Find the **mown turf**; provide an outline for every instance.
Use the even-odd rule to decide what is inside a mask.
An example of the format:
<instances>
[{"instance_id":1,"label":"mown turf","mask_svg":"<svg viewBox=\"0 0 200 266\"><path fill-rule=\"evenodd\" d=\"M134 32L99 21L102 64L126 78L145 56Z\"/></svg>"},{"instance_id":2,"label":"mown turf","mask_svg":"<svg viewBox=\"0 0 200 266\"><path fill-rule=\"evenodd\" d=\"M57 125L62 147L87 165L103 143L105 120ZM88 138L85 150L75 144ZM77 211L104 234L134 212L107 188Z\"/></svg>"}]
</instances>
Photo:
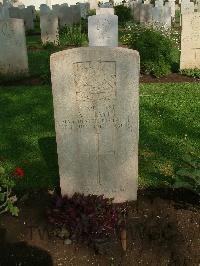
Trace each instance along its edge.
<instances>
[{"instance_id":1,"label":"mown turf","mask_svg":"<svg viewBox=\"0 0 200 266\"><path fill-rule=\"evenodd\" d=\"M200 155L200 88L200 84L146 84L140 86L140 158L139 162L140 186L156 186L170 185L177 169L181 166L183 155L190 152ZM26 177L18 181L18 187L29 188L36 188L47 187L55 185L58 180L58 174L54 124L52 95L50 86L33 86L31 87L0 87L0 157L5 159L10 162L13 167L18 166L25 168Z\"/></svg>"},{"instance_id":2,"label":"mown turf","mask_svg":"<svg viewBox=\"0 0 200 266\"><path fill-rule=\"evenodd\" d=\"M149 186L150 185L154 186L166 184L170 184L175 175L176 171L182 164L182 157L188 153L193 153L198 156L200 156L200 84L191 84L146 84L140 86L140 166L141 184Z\"/></svg>"}]
</instances>

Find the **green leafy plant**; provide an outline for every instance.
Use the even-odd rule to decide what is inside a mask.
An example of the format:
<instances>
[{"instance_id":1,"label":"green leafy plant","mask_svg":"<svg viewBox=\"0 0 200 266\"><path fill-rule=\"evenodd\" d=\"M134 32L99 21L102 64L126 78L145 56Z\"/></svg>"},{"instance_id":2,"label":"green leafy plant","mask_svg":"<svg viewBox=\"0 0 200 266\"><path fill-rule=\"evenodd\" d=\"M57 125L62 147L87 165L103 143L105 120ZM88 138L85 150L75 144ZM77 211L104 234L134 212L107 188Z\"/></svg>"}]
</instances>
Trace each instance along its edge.
<instances>
[{"instance_id":1,"label":"green leafy plant","mask_svg":"<svg viewBox=\"0 0 200 266\"><path fill-rule=\"evenodd\" d=\"M181 74L186 76L200 79L200 69L194 68L196 69L186 69L180 70L180 72Z\"/></svg>"},{"instance_id":2,"label":"green leafy plant","mask_svg":"<svg viewBox=\"0 0 200 266\"><path fill-rule=\"evenodd\" d=\"M0 214L7 212L11 213L14 216L18 216L19 209L15 206L14 205L17 200L17 198L12 192L15 185L14 177L20 177L24 176L24 172L22 168L17 167L14 171L15 172L8 171L7 167L0 164Z\"/></svg>"},{"instance_id":3,"label":"green leafy plant","mask_svg":"<svg viewBox=\"0 0 200 266\"><path fill-rule=\"evenodd\" d=\"M88 13L88 16L91 16L96 15L96 9L90 9Z\"/></svg>"},{"instance_id":4,"label":"green leafy plant","mask_svg":"<svg viewBox=\"0 0 200 266\"><path fill-rule=\"evenodd\" d=\"M44 44L42 44L42 46L44 49L51 50L55 50L56 48L56 44L52 42L47 42Z\"/></svg>"},{"instance_id":5,"label":"green leafy plant","mask_svg":"<svg viewBox=\"0 0 200 266\"><path fill-rule=\"evenodd\" d=\"M74 46L78 47L83 45L87 40L87 35L84 33L82 31L81 25L75 25L71 26L66 26L61 28L59 33L60 37L60 41L62 45L73 46Z\"/></svg>"},{"instance_id":6,"label":"green leafy plant","mask_svg":"<svg viewBox=\"0 0 200 266\"><path fill-rule=\"evenodd\" d=\"M134 49L138 51L140 55L141 65L141 71L147 74L151 74L157 77L163 76L169 74L173 70L174 64L174 49L178 54L178 49L175 44L173 40L163 31L150 27L139 26L135 24L130 24L127 28L125 32L121 38L121 41L125 44L129 46L129 48Z\"/></svg>"},{"instance_id":7,"label":"green leafy plant","mask_svg":"<svg viewBox=\"0 0 200 266\"><path fill-rule=\"evenodd\" d=\"M200 195L200 158L197 158L189 154L187 155L185 155L183 159L184 160L184 164L183 168L182 168L176 172L177 176L176 176L173 184L173 188L185 188L191 190L199 195Z\"/></svg>"},{"instance_id":8,"label":"green leafy plant","mask_svg":"<svg viewBox=\"0 0 200 266\"><path fill-rule=\"evenodd\" d=\"M124 25L127 21L131 20L132 16L131 14L131 10L130 8L123 5L116 5L118 6L114 6L115 13L118 17L119 24L123 24Z\"/></svg>"}]
</instances>

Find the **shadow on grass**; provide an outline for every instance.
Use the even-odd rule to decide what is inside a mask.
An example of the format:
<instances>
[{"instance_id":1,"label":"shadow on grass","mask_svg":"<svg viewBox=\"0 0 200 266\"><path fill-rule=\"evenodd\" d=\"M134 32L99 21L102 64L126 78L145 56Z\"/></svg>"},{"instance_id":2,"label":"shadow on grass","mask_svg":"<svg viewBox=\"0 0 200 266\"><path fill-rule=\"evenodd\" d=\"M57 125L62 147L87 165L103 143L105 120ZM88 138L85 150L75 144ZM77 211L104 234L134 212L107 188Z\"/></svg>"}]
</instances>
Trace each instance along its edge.
<instances>
[{"instance_id":1,"label":"shadow on grass","mask_svg":"<svg viewBox=\"0 0 200 266\"><path fill-rule=\"evenodd\" d=\"M199 131L195 123L189 123L189 118L191 114L186 112L182 113L178 110L173 109L163 105L161 106L155 103L153 106L143 103L140 119L140 167L139 167L141 176L145 178L148 184L165 184L170 185L173 181L173 176L181 166L183 156L188 153L197 150L196 144L199 142ZM147 121L147 117L149 117Z\"/></svg>"},{"instance_id":2,"label":"shadow on grass","mask_svg":"<svg viewBox=\"0 0 200 266\"><path fill-rule=\"evenodd\" d=\"M39 147L41 151L43 157L46 163L50 177L51 175L53 180L57 179L56 180L56 184L59 188L59 169L58 164L57 149L56 138L54 137L46 137L38 140Z\"/></svg>"}]
</instances>

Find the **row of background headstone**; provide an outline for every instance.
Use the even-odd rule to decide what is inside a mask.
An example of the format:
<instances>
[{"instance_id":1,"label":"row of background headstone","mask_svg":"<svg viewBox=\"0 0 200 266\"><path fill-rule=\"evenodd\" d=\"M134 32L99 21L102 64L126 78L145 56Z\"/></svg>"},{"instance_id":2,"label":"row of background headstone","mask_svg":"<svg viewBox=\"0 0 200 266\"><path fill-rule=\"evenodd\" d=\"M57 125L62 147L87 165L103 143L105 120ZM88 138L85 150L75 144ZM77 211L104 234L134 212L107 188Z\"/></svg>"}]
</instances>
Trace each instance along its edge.
<instances>
[{"instance_id":1,"label":"row of background headstone","mask_svg":"<svg viewBox=\"0 0 200 266\"><path fill-rule=\"evenodd\" d=\"M20 18L9 18L7 19L0 19L0 43L1 41L0 58L1 74L19 74L28 73L28 61L26 44L25 33L24 20ZM89 42L89 46L101 46L118 47L118 17L115 15L105 14L95 15L96 16L89 17L88 30ZM48 12L40 16L41 38L44 43L49 42L53 42L54 44L58 44L58 18L53 12ZM32 10L29 7L28 10ZM106 10L104 7L103 10ZM111 8L106 9L108 10Z\"/></svg>"},{"instance_id":2,"label":"row of background headstone","mask_svg":"<svg viewBox=\"0 0 200 266\"><path fill-rule=\"evenodd\" d=\"M114 10L111 8L101 8L103 9L98 9L97 14L103 13L107 13L105 16L105 14L89 17L88 29L89 43L90 46L107 46L114 47L118 46L118 21L117 16L114 16ZM47 12L46 13L41 9L42 13L40 22L41 28L41 35L43 43L48 42L54 42L56 45L58 41L58 16L60 12L58 8L58 15L52 13L52 11L45 6ZM77 22L80 21L80 6L76 5L77 6L72 6L71 10L75 10L79 11L77 18ZM183 32L181 45L182 47L182 55L184 50L185 45L183 45L185 38L186 40L184 32L185 27L183 27L182 32ZM70 22L73 24L73 20L70 21L70 17L66 11L66 20L63 19L64 23L62 24L66 24ZM24 10L28 10L32 14L34 14L34 8L29 7L25 9L17 9L23 11L22 14L24 14ZM194 47L190 48L195 50L194 58L198 58L198 47ZM61 10L63 10L70 9L70 7L66 6L62 6ZM192 15L197 22L198 13L194 15L193 11ZM147 7L150 5L148 4L139 4L140 6ZM140 16L140 22L144 23L147 21L141 19L141 14ZM194 38L199 39L197 34L195 31ZM193 42L187 43L189 48ZM87 9L88 12L88 4L84 4ZM185 61L185 58L183 61L181 55L181 62ZM146 14L143 12L139 12L143 15ZM184 64L181 63L182 69ZM159 8L158 4L155 8ZM24 17L28 19L28 15ZM161 7L161 0L159 0ZM185 20L188 18L184 16ZM192 24L192 30L194 27ZM197 42L194 43L197 46ZM192 39L189 32L190 38ZM30 14L29 18L29 20L31 16ZM195 62L195 59L192 60ZM189 39L189 37L186 38Z\"/></svg>"}]
</instances>

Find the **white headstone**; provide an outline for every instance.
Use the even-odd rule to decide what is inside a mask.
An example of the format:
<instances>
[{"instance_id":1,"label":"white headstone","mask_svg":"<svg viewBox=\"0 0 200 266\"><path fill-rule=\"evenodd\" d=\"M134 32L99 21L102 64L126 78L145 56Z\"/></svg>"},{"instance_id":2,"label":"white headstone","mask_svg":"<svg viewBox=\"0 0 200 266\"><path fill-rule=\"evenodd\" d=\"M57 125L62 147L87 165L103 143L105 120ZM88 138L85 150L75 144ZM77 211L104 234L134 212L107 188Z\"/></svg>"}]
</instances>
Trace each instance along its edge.
<instances>
[{"instance_id":1,"label":"white headstone","mask_svg":"<svg viewBox=\"0 0 200 266\"><path fill-rule=\"evenodd\" d=\"M51 55L51 73L55 123L59 170L61 191L62 195L72 196L75 192L82 193L86 195L90 194L103 195L109 198L114 198L114 202L123 202L137 199L138 167L139 95L138 89L139 77L139 55L137 51L121 48L89 47L85 48L70 49Z\"/></svg>"},{"instance_id":2,"label":"white headstone","mask_svg":"<svg viewBox=\"0 0 200 266\"><path fill-rule=\"evenodd\" d=\"M15 19L11 18L13 19L1 20L0 21L0 74L8 74L12 75L16 74L24 74L28 72L28 61L26 43L24 25L24 23L22 19Z\"/></svg>"},{"instance_id":3,"label":"white headstone","mask_svg":"<svg viewBox=\"0 0 200 266\"><path fill-rule=\"evenodd\" d=\"M162 7L164 3L163 4L163 0L156 0L155 3L155 7Z\"/></svg>"},{"instance_id":4,"label":"white headstone","mask_svg":"<svg viewBox=\"0 0 200 266\"><path fill-rule=\"evenodd\" d=\"M88 14L88 7L87 3L79 3L81 18L82 18L86 19Z\"/></svg>"},{"instance_id":5,"label":"white headstone","mask_svg":"<svg viewBox=\"0 0 200 266\"><path fill-rule=\"evenodd\" d=\"M163 27L167 29L171 27L171 8L167 6L161 6L157 7L154 7L152 11L153 19L153 23L158 25L159 27Z\"/></svg>"},{"instance_id":6,"label":"white headstone","mask_svg":"<svg viewBox=\"0 0 200 266\"><path fill-rule=\"evenodd\" d=\"M67 25L68 26L72 25L73 23L73 18L72 9L69 8L71 7L63 6L59 9L59 13L58 15L60 22L60 26L62 27Z\"/></svg>"},{"instance_id":7,"label":"white headstone","mask_svg":"<svg viewBox=\"0 0 200 266\"><path fill-rule=\"evenodd\" d=\"M102 8L113 8L113 4L110 2L104 2L106 3L100 4L101 9Z\"/></svg>"},{"instance_id":8,"label":"white headstone","mask_svg":"<svg viewBox=\"0 0 200 266\"><path fill-rule=\"evenodd\" d=\"M171 7L165 6L163 6L162 9L162 17L161 22L164 27L165 28L167 29L171 27Z\"/></svg>"},{"instance_id":9,"label":"white headstone","mask_svg":"<svg viewBox=\"0 0 200 266\"><path fill-rule=\"evenodd\" d=\"M115 15L111 15L101 14L103 15L89 16L88 19L88 30L89 46L98 46L117 47L118 45L118 17Z\"/></svg>"},{"instance_id":10,"label":"white headstone","mask_svg":"<svg viewBox=\"0 0 200 266\"><path fill-rule=\"evenodd\" d=\"M194 11L194 3L189 1L190 0L186 1L187 0L183 1L182 0L181 7L181 13L182 15L185 14L193 13Z\"/></svg>"},{"instance_id":11,"label":"white headstone","mask_svg":"<svg viewBox=\"0 0 200 266\"><path fill-rule=\"evenodd\" d=\"M10 7L9 10L9 14L10 18L19 18L20 20L21 16L20 10L21 11L18 7L17 7Z\"/></svg>"},{"instance_id":12,"label":"white headstone","mask_svg":"<svg viewBox=\"0 0 200 266\"><path fill-rule=\"evenodd\" d=\"M98 7L98 1L96 0L90 0L88 1L90 5L90 9L97 9Z\"/></svg>"},{"instance_id":13,"label":"white headstone","mask_svg":"<svg viewBox=\"0 0 200 266\"><path fill-rule=\"evenodd\" d=\"M180 65L180 69L192 69L196 68L200 69L200 30L199 32L200 26L200 16L199 12L195 12L197 13L189 14L183 14L182 17L182 22L181 43L181 50Z\"/></svg>"},{"instance_id":14,"label":"white headstone","mask_svg":"<svg viewBox=\"0 0 200 266\"><path fill-rule=\"evenodd\" d=\"M167 6L171 8L171 17L174 18L175 18L175 1L174 0L170 0L170 1L165 3L165 6Z\"/></svg>"},{"instance_id":15,"label":"white headstone","mask_svg":"<svg viewBox=\"0 0 200 266\"><path fill-rule=\"evenodd\" d=\"M0 20L4 20L9 19L10 15L9 17L9 11L8 7L3 7L5 6L1 7L0 8Z\"/></svg>"},{"instance_id":16,"label":"white headstone","mask_svg":"<svg viewBox=\"0 0 200 266\"><path fill-rule=\"evenodd\" d=\"M21 19L24 19L25 27L26 30L33 30L34 28L34 15L33 11L31 7L26 7L28 8L22 9L20 11L20 15Z\"/></svg>"},{"instance_id":17,"label":"white headstone","mask_svg":"<svg viewBox=\"0 0 200 266\"><path fill-rule=\"evenodd\" d=\"M36 19L36 11L35 6L31 5L26 7L31 9L33 14L33 18Z\"/></svg>"},{"instance_id":18,"label":"white headstone","mask_svg":"<svg viewBox=\"0 0 200 266\"><path fill-rule=\"evenodd\" d=\"M141 5L140 6L140 24L145 24L152 23L153 18L152 15L153 5L149 4L143 4Z\"/></svg>"},{"instance_id":19,"label":"white headstone","mask_svg":"<svg viewBox=\"0 0 200 266\"><path fill-rule=\"evenodd\" d=\"M114 8L99 8L97 9L96 10L96 15L105 14L115 15L114 14Z\"/></svg>"},{"instance_id":20,"label":"white headstone","mask_svg":"<svg viewBox=\"0 0 200 266\"><path fill-rule=\"evenodd\" d=\"M72 16L73 24L78 23L80 22L81 18L81 13L79 5L71 5L70 7L70 11L72 14Z\"/></svg>"},{"instance_id":21,"label":"white headstone","mask_svg":"<svg viewBox=\"0 0 200 266\"><path fill-rule=\"evenodd\" d=\"M52 43L56 45L60 44L59 43L59 39L58 24L58 17L51 13L47 14L40 16L40 23L41 35L42 43L44 44L48 43Z\"/></svg>"},{"instance_id":22,"label":"white headstone","mask_svg":"<svg viewBox=\"0 0 200 266\"><path fill-rule=\"evenodd\" d=\"M52 9L55 13L56 12L57 15L61 6L57 4L54 5L52 5Z\"/></svg>"},{"instance_id":23,"label":"white headstone","mask_svg":"<svg viewBox=\"0 0 200 266\"><path fill-rule=\"evenodd\" d=\"M44 4L41 4L40 7L40 15L43 15L49 13L51 10L48 5Z\"/></svg>"},{"instance_id":24,"label":"white headstone","mask_svg":"<svg viewBox=\"0 0 200 266\"><path fill-rule=\"evenodd\" d=\"M139 23L140 21L140 12L142 4L140 3L134 3L133 6L133 17L135 22Z\"/></svg>"}]
</instances>

